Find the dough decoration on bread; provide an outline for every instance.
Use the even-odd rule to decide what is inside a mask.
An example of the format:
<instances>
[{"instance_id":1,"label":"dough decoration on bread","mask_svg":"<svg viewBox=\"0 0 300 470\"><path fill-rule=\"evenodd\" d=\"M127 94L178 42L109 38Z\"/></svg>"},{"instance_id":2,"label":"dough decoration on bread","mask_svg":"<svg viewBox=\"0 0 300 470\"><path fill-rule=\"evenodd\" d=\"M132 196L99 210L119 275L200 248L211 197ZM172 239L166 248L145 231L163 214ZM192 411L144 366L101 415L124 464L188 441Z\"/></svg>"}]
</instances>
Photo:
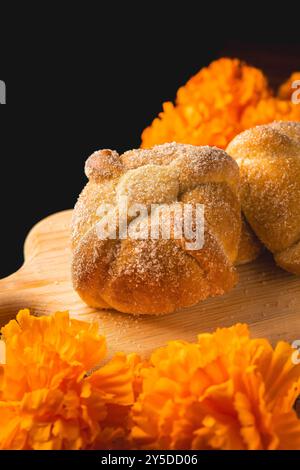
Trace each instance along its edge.
<instances>
[{"instance_id":1,"label":"dough decoration on bread","mask_svg":"<svg viewBox=\"0 0 300 470\"><path fill-rule=\"evenodd\" d=\"M226 150L237 162L240 168L241 184L241 199L243 212L252 229L263 244L273 253L277 264L286 270L296 274L300 274L300 122L275 122L270 124L260 126L247 130L235 137Z\"/></svg>"},{"instance_id":2,"label":"dough decoration on bread","mask_svg":"<svg viewBox=\"0 0 300 470\"><path fill-rule=\"evenodd\" d=\"M147 149L130 150L121 155L111 150L102 150L94 153L86 162L85 171L89 181L83 190L75 207L72 224L72 244L73 250L72 273L74 288L88 305L98 308L111 308L122 312L136 314L165 314L197 303L211 296L220 295L230 290L238 282L234 264L236 260L241 229L241 215L239 191L239 172L237 163L223 151L214 147L198 147L190 145L171 143ZM124 196L132 204L142 204L148 207L153 204L164 205L173 213L176 207L188 205L192 207L204 204L204 245L198 249L189 249L184 236L177 240L174 235L167 239L144 239L120 238L120 226L115 238L98 239L97 228L103 221L104 214L99 215L99 205L107 204L108 210L105 215L107 222L115 217ZM172 227L172 235L176 227ZM135 218L129 215L127 219Z\"/></svg>"}]
</instances>

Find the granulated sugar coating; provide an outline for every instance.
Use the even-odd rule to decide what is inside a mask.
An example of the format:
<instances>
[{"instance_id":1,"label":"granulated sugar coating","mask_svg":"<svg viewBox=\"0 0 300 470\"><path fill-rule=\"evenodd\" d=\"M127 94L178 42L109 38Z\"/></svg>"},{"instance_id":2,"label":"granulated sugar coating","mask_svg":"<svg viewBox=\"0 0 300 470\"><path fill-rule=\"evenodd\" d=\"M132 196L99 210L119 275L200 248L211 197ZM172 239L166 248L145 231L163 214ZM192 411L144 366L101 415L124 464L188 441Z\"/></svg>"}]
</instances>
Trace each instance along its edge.
<instances>
[{"instance_id":1,"label":"granulated sugar coating","mask_svg":"<svg viewBox=\"0 0 300 470\"><path fill-rule=\"evenodd\" d=\"M280 121L276 121L269 125L271 128L281 131L279 132L284 132L284 134L295 140L300 144L300 122Z\"/></svg>"},{"instance_id":2,"label":"granulated sugar coating","mask_svg":"<svg viewBox=\"0 0 300 470\"><path fill-rule=\"evenodd\" d=\"M269 125L259 126L244 132L236 137L228 146L227 151L237 162L240 168L242 208L247 220L258 237L275 256L275 259L280 266L296 274L300 274L300 123L282 122L276 122Z\"/></svg>"},{"instance_id":3,"label":"granulated sugar coating","mask_svg":"<svg viewBox=\"0 0 300 470\"><path fill-rule=\"evenodd\" d=\"M88 304L94 307L113 308L122 312L138 314L157 314L168 313L182 307L192 305L210 296L219 295L231 289L237 280L233 264L236 258L241 227L239 192L239 173L237 164L223 151L214 147L199 147L173 143L169 143L145 150L140 149L129 151L120 156L114 151L107 150L94 153L86 162L86 174L90 178L75 207L72 228L73 250L73 280L75 289ZM149 209L152 204L163 204L170 209L170 214L174 214L175 206L189 204L194 208L197 203L205 206L205 228L204 247L196 250L188 249L184 235L179 239L174 239L174 218L171 218L170 239L118 239L120 226L117 226L117 240L98 240L97 235L97 222L111 219L120 213L120 202L125 196L129 204L143 204ZM152 229L152 220L147 212L141 218L139 229L148 223ZM97 216L97 209L103 203L110 204L105 215ZM134 222L139 214L127 213L127 221ZM168 223L163 215L160 220L163 225ZM194 229L197 221L193 215Z\"/></svg>"}]
</instances>

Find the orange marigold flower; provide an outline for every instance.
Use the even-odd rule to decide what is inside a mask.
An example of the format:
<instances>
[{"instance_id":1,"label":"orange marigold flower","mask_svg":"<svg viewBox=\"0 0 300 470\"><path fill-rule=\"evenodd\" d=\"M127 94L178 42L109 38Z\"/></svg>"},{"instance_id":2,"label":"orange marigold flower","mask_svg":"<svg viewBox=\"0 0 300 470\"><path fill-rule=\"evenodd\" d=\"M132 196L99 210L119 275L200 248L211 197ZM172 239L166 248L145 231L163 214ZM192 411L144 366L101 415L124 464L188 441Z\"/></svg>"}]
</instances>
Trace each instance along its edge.
<instances>
[{"instance_id":1,"label":"orange marigold flower","mask_svg":"<svg viewBox=\"0 0 300 470\"><path fill-rule=\"evenodd\" d=\"M300 121L300 105L295 105L289 100L284 100L277 98L270 98L262 100L255 106L249 106L245 111L243 115L241 120L243 128L245 129L253 127L257 125L266 124L273 121Z\"/></svg>"},{"instance_id":2,"label":"orange marigold flower","mask_svg":"<svg viewBox=\"0 0 300 470\"><path fill-rule=\"evenodd\" d=\"M183 86L178 90L175 105L170 102L163 103L163 110L150 126L145 129L142 134L142 148L148 148L154 145L172 141L197 145L214 145L224 149L235 135L247 128L262 122L270 122L276 119L282 120L287 119L300 120L300 108L290 102L290 97L285 90L281 92L280 99L274 98L266 77L259 69L247 65L237 59L223 58L213 62L207 67L202 69Z\"/></svg>"},{"instance_id":3,"label":"orange marigold flower","mask_svg":"<svg viewBox=\"0 0 300 470\"><path fill-rule=\"evenodd\" d=\"M149 367L144 367L140 372L143 382L142 391L132 409L133 428L131 433L132 445L138 448L165 449L242 449L300 449L300 423L293 408L300 386L300 365L294 365L291 359L293 349L286 343L280 341L274 350L266 339L250 339L247 326L238 324L230 328L218 329L214 334L201 334L195 344L179 341L172 341L166 347L156 350L152 355Z\"/></svg>"},{"instance_id":4,"label":"orange marigold flower","mask_svg":"<svg viewBox=\"0 0 300 470\"><path fill-rule=\"evenodd\" d=\"M106 448L121 447L128 431L127 422L129 409L134 400L133 383L133 369L135 358L120 353L114 356L109 362L95 370L104 359L106 352L105 338L98 333L98 325L70 319L68 312L57 313L50 317L32 317L27 309L17 314L17 319L10 322L1 330L6 346L6 364L0 367L0 449L59 449Z\"/></svg>"}]
</instances>

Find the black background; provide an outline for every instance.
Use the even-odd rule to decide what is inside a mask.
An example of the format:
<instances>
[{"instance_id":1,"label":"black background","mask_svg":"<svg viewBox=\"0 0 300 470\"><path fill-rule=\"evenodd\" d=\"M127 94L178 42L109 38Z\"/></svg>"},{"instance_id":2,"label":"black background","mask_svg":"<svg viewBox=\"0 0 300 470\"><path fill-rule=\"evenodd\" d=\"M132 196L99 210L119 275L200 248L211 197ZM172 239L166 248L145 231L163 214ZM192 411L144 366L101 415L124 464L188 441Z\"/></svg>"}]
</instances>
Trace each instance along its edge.
<instances>
[{"instance_id":1,"label":"black background","mask_svg":"<svg viewBox=\"0 0 300 470\"><path fill-rule=\"evenodd\" d=\"M182 3L181 8L169 5L169 11L163 13L160 7L153 8L153 4L136 4L129 10L128 4L115 3L111 12L88 9L83 13L82 7L73 5L64 12L61 7L55 11L42 5L29 11L18 6L13 14L1 18L0 80L5 80L7 87L7 105L0 108L0 147L1 169L0 199L1 203L0 277L6 276L20 267L24 240L31 227L42 218L54 212L72 207L86 180L83 171L84 160L97 148L111 148L120 151L140 146L140 133L160 111L162 102L173 99L179 86L202 67L218 57L227 56L239 57L265 70L275 87L294 70L300 70L300 40L298 13L291 8L287 19L280 18L275 22L273 17L260 18L260 11L254 9L255 22L249 18L246 5L240 5L244 9L239 18L231 21L215 5L215 11L207 13L189 3Z\"/></svg>"}]
</instances>

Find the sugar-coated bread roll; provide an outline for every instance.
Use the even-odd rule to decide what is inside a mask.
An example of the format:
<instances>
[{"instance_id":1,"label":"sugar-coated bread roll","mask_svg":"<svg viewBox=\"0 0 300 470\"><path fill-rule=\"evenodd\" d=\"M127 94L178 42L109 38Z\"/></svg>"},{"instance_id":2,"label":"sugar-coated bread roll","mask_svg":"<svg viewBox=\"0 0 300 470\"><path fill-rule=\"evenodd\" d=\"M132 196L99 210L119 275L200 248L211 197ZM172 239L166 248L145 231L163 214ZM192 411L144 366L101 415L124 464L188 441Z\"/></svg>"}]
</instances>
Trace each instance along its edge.
<instances>
[{"instance_id":1,"label":"sugar-coated bread roll","mask_svg":"<svg viewBox=\"0 0 300 470\"><path fill-rule=\"evenodd\" d=\"M259 126L244 132L235 137L226 150L237 162L240 168L242 209L246 218L254 232L258 237L274 255L276 262L283 268L295 274L300 274L300 122L275 122L268 125Z\"/></svg>"},{"instance_id":2,"label":"sugar-coated bread roll","mask_svg":"<svg viewBox=\"0 0 300 470\"><path fill-rule=\"evenodd\" d=\"M141 149L129 151L121 155L111 150L103 150L96 152L87 160L85 169L89 182L83 190L75 207L72 225L72 238L73 252L72 273L74 288L88 305L98 308L112 308L122 312L137 314L166 314L180 308L192 305L210 296L220 295L230 290L237 280L234 264L236 260L241 228L241 214L239 192L239 172L237 163L223 151L213 147L201 147L173 143L156 146L146 150ZM142 204L148 208L153 204L162 204L169 209L171 216L171 236L165 239L152 237L141 239L120 236L121 226L117 225L116 238L99 238L99 227L105 219L107 223L118 219L120 204L126 196L129 205ZM204 204L204 245L196 249L190 247L185 233L179 238L175 236L174 216L176 208L189 206L196 210L197 204ZM143 230L150 220L149 215L140 218L139 230ZM127 222L135 222L135 214L128 211ZM98 212L104 203L109 204L106 213ZM166 220L163 216L160 220L164 229ZM194 210L192 220L194 229L196 222ZM180 229L183 223L180 219Z\"/></svg>"},{"instance_id":3,"label":"sugar-coated bread roll","mask_svg":"<svg viewBox=\"0 0 300 470\"><path fill-rule=\"evenodd\" d=\"M241 236L239 246L238 253L235 265L240 265L249 263L255 260L261 254L263 250L263 246L253 231L243 215L242 216L242 223Z\"/></svg>"}]
</instances>

